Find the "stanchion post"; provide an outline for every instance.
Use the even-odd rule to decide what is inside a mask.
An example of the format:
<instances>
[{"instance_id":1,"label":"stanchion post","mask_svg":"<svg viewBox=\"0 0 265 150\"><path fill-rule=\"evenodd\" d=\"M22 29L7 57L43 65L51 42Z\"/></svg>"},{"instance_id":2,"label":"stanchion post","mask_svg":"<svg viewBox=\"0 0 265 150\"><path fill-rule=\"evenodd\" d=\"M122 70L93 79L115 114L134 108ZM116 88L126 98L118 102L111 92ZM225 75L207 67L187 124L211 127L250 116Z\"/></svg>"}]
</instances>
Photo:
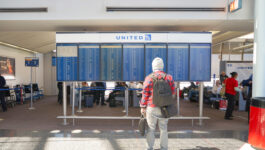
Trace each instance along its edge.
<instances>
[{"instance_id":1,"label":"stanchion post","mask_svg":"<svg viewBox=\"0 0 265 150\"><path fill-rule=\"evenodd\" d=\"M79 88L79 109L77 111L78 113L82 113L83 112L81 108L82 104L82 89L81 89L82 87L82 83L80 83Z\"/></svg>"},{"instance_id":2,"label":"stanchion post","mask_svg":"<svg viewBox=\"0 0 265 150\"><path fill-rule=\"evenodd\" d=\"M29 110L34 110L35 108L33 106L33 94L32 81L32 68L31 66L31 70L30 81L30 86L31 94L30 92L31 96L31 99L30 106Z\"/></svg>"},{"instance_id":3,"label":"stanchion post","mask_svg":"<svg viewBox=\"0 0 265 150\"><path fill-rule=\"evenodd\" d=\"M199 117L203 117L203 82L200 82L199 89ZM199 125L202 126L203 122L203 120L201 119L199 119Z\"/></svg>"},{"instance_id":4,"label":"stanchion post","mask_svg":"<svg viewBox=\"0 0 265 150\"><path fill-rule=\"evenodd\" d=\"M67 93L66 86L66 82L63 82L63 114L65 118L67 115ZM63 125L67 125L67 120L68 119L64 118Z\"/></svg>"},{"instance_id":5,"label":"stanchion post","mask_svg":"<svg viewBox=\"0 0 265 150\"><path fill-rule=\"evenodd\" d=\"M176 85L177 101L177 114L179 117L180 113L180 82L177 82Z\"/></svg>"},{"instance_id":6,"label":"stanchion post","mask_svg":"<svg viewBox=\"0 0 265 150\"><path fill-rule=\"evenodd\" d=\"M76 115L75 114L75 82L73 82L72 85L72 116ZM73 127L75 123L74 122L75 121L73 117L73 125Z\"/></svg>"},{"instance_id":7,"label":"stanchion post","mask_svg":"<svg viewBox=\"0 0 265 150\"><path fill-rule=\"evenodd\" d=\"M125 106L126 116L128 116L128 110L129 112L128 108L129 96L128 88L126 88L125 91Z\"/></svg>"}]
</instances>

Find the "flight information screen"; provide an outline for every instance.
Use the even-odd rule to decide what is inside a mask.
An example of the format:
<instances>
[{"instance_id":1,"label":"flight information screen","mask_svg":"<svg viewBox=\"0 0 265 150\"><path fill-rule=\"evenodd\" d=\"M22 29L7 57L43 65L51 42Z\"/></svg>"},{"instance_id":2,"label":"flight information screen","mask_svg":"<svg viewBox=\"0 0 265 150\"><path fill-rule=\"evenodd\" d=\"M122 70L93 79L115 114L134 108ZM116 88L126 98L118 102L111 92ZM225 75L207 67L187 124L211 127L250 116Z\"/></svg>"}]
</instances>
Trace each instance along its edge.
<instances>
[{"instance_id":1,"label":"flight information screen","mask_svg":"<svg viewBox=\"0 0 265 150\"><path fill-rule=\"evenodd\" d=\"M188 80L195 81L210 81L211 79L211 44L190 44L190 68L189 66L190 72L190 79Z\"/></svg>"},{"instance_id":2,"label":"flight information screen","mask_svg":"<svg viewBox=\"0 0 265 150\"><path fill-rule=\"evenodd\" d=\"M146 44L145 53L145 74L146 76L153 72L152 67L152 62L154 58L158 57L163 59L164 65L164 70L166 73L167 59L167 48L166 44Z\"/></svg>"},{"instance_id":3,"label":"flight information screen","mask_svg":"<svg viewBox=\"0 0 265 150\"><path fill-rule=\"evenodd\" d=\"M100 80L100 49L98 44L80 44L79 47L78 55L79 65L79 80L82 81L96 81Z\"/></svg>"},{"instance_id":4,"label":"flight information screen","mask_svg":"<svg viewBox=\"0 0 265 150\"><path fill-rule=\"evenodd\" d=\"M168 74L172 75L174 81L188 81L189 79L189 45L187 44L168 44L168 49L167 70Z\"/></svg>"},{"instance_id":5,"label":"flight information screen","mask_svg":"<svg viewBox=\"0 0 265 150\"><path fill-rule=\"evenodd\" d=\"M57 80L60 81L77 81L78 79L77 72L78 74L77 57L77 44L57 44Z\"/></svg>"},{"instance_id":6,"label":"flight information screen","mask_svg":"<svg viewBox=\"0 0 265 150\"><path fill-rule=\"evenodd\" d=\"M144 79L144 44L124 44L123 47L123 80L126 81L143 81Z\"/></svg>"},{"instance_id":7,"label":"flight information screen","mask_svg":"<svg viewBox=\"0 0 265 150\"><path fill-rule=\"evenodd\" d=\"M101 45L101 67L101 80L106 81L122 81L122 45L120 44L105 44Z\"/></svg>"}]
</instances>

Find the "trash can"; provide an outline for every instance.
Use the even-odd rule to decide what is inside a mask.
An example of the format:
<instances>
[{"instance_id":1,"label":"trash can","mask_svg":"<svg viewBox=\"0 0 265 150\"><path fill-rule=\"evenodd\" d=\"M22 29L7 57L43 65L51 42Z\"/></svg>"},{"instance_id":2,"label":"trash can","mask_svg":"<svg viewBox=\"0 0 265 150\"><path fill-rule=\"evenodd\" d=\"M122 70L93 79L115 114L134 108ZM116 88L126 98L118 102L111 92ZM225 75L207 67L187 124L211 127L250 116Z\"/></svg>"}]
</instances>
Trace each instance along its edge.
<instances>
[{"instance_id":1,"label":"trash can","mask_svg":"<svg viewBox=\"0 0 265 150\"><path fill-rule=\"evenodd\" d=\"M265 97L257 97L252 99L250 109L250 113L249 132L249 138L248 142L254 147L256 148L265 149Z\"/></svg>"}]
</instances>

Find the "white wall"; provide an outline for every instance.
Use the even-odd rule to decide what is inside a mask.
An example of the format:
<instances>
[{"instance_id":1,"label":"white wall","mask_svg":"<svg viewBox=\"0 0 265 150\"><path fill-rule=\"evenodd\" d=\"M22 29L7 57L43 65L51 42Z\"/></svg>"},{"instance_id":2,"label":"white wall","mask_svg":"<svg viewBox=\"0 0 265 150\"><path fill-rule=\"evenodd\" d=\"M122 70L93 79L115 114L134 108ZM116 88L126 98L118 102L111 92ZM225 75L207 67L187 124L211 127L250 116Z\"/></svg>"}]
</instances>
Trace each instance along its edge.
<instances>
[{"instance_id":1,"label":"white wall","mask_svg":"<svg viewBox=\"0 0 265 150\"><path fill-rule=\"evenodd\" d=\"M25 57L31 57L35 54L17 49L0 45L0 56L4 56L8 57L15 58L15 79L11 80L7 80L7 85L12 86L16 85L17 84L29 84L30 82L30 67L25 67ZM33 82L37 82L39 84L39 88L43 87L43 57L40 53L38 56L40 59L40 66L38 69L34 69L33 76Z\"/></svg>"},{"instance_id":2,"label":"white wall","mask_svg":"<svg viewBox=\"0 0 265 150\"><path fill-rule=\"evenodd\" d=\"M57 87L56 72L56 67L53 67L52 64L52 56L56 55L54 54L56 53L51 52L49 53L44 54L44 94L47 95L57 95L57 91L58 91Z\"/></svg>"}]
</instances>

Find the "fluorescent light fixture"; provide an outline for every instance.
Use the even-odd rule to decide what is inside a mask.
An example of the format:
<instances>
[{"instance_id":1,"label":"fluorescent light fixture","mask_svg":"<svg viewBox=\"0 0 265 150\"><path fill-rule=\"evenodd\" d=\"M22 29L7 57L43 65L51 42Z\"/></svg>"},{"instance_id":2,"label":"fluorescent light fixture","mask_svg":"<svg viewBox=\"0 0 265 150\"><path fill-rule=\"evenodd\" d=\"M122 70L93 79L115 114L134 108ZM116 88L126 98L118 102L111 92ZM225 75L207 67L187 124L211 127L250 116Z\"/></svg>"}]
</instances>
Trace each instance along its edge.
<instances>
[{"instance_id":1,"label":"fluorescent light fixture","mask_svg":"<svg viewBox=\"0 0 265 150\"><path fill-rule=\"evenodd\" d=\"M56 49L52 51L54 52L55 53L56 53Z\"/></svg>"},{"instance_id":2,"label":"fluorescent light fixture","mask_svg":"<svg viewBox=\"0 0 265 150\"><path fill-rule=\"evenodd\" d=\"M0 42L0 45L4 45L5 46L14 48L19 49L25 51L34 53L38 53L38 52L25 48L21 47L11 44L3 42Z\"/></svg>"},{"instance_id":3,"label":"fluorescent light fixture","mask_svg":"<svg viewBox=\"0 0 265 150\"><path fill-rule=\"evenodd\" d=\"M246 35L239 37L237 38L246 39L254 39L254 33L253 32Z\"/></svg>"}]
</instances>

